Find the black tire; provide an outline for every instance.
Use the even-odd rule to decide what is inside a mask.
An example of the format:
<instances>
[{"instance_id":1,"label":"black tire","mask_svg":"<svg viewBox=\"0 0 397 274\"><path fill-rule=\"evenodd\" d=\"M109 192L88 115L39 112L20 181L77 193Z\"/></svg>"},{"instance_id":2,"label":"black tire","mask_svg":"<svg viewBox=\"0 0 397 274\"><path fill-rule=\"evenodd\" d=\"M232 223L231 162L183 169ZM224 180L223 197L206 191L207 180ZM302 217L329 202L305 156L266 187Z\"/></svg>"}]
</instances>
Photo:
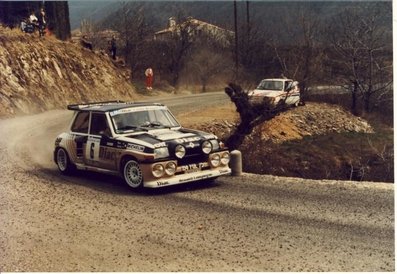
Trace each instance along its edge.
<instances>
[{"instance_id":1,"label":"black tire","mask_svg":"<svg viewBox=\"0 0 397 274\"><path fill-rule=\"evenodd\" d=\"M122 175L125 182L128 186L134 189L142 189L143 187L143 174L138 162L133 159L126 159L123 164L122 167Z\"/></svg>"},{"instance_id":2,"label":"black tire","mask_svg":"<svg viewBox=\"0 0 397 274\"><path fill-rule=\"evenodd\" d=\"M67 152L64 148L59 148L56 152L56 163L60 172L64 174L69 175L74 173L76 169L75 165L71 162Z\"/></svg>"}]
</instances>

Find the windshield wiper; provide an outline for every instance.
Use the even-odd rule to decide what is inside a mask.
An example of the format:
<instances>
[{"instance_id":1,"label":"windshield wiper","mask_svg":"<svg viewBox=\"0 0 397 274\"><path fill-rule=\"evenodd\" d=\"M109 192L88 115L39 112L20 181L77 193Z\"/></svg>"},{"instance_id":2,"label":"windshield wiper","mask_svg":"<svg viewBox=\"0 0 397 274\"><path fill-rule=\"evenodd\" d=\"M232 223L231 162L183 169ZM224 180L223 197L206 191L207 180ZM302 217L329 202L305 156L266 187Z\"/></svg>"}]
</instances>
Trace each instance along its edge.
<instances>
[{"instance_id":1,"label":"windshield wiper","mask_svg":"<svg viewBox=\"0 0 397 274\"><path fill-rule=\"evenodd\" d=\"M159 122L157 121L153 121L155 122L146 122L139 126L142 127L167 127L165 126Z\"/></svg>"},{"instance_id":2,"label":"windshield wiper","mask_svg":"<svg viewBox=\"0 0 397 274\"><path fill-rule=\"evenodd\" d=\"M147 131L149 130L140 126L136 126L128 125L120 128L118 128L118 131L124 132L132 130L134 131L136 130Z\"/></svg>"}]
</instances>

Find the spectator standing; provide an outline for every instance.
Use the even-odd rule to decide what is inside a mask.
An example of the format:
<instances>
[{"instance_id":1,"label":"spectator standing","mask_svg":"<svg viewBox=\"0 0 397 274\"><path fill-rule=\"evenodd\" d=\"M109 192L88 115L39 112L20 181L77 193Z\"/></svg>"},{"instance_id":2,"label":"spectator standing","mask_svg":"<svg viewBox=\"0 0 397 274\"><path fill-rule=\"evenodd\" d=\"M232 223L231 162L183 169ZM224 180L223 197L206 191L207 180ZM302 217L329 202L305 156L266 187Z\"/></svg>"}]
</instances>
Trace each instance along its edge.
<instances>
[{"instance_id":1,"label":"spectator standing","mask_svg":"<svg viewBox=\"0 0 397 274\"><path fill-rule=\"evenodd\" d=\"M38 25L38 19L35 14L34 11L32 11L29 17L29 23L35 27L35 29Z\"/></svg>"},{"instance_id":2,"label":"spectator standing","mask_svg":"<svg viewBox=\"0 0 397 274\"><path fill-rule=\"evenodd\" d=\"M152 90L153 78L153 72L152 67L151 69L150 67L145 70L146 82L146 89L148 90Z\"/></svg>"},{"instance_id":3,"label":"spectator standing","mask_svg":"<svg viewBox=\"0 0 397 274\"><path fill-rule=\"evenodd\" d=\"M43 8L41 8L40 13L38 19L39 36L41 37L45 35L46 31L45 31L47 24L47 20L45 12Z\"/></svg>"},{"instance_id":4,"label":"spectator standing","mask_svg":"<svg viewBox=\"0 0 397 274\"><path fill-rule=\"evenodd\" d=\"M111 55L113 60L116 60L116 49L117 51L116 40L115 35L113 35L111 40L110 41L110 49Z\"/></svg>"}]
</instances>

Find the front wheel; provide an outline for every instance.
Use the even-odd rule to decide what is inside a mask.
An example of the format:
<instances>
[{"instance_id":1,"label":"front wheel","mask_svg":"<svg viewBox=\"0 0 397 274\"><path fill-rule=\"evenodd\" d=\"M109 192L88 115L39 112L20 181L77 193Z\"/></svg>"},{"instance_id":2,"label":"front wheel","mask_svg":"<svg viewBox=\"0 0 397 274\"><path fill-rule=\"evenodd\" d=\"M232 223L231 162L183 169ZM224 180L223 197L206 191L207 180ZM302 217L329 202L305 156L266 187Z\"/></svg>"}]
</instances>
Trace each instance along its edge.
<instances>
[{"instance_id":1,"label":"front wheel","mask_svg":"<svg viewBox=\"0 0 397 274\"><path fill-rule=\"evenodd\" d=\"M123 167L123 176L124 180L127 184L129 186L135 189L138 189L143 187L143 176L142 171L138 163L134 160L131 159L126 161Z\"/></svg>"},{"instance_id":2,"label":"front wheel","mask_svg":"<svg viewBox=\"0 0 397 274\"><path fill-rule=\"evenodd\" d=\"M73 163L71 162L69 157L68 154L64 148L59 148L56 153L56 163L58 167L59 170L64 174L71 174L75 171L75 167Z\"/></svg>"}]
</instances>

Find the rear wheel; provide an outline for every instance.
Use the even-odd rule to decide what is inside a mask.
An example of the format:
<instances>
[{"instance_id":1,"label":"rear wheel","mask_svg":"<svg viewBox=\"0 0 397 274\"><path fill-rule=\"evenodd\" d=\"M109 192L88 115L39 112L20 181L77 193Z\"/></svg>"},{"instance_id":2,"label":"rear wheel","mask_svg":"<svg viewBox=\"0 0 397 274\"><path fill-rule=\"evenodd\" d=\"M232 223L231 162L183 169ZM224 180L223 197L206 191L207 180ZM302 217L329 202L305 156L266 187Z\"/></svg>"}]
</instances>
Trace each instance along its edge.
<instances>
[{"instance_id":1,"label":"rear wheel","mask_svg":"<svg viewBox=\"0 0 397 274\"><path fill-rule=\"evenodd\" d=\"M56 162L59 170L64 174L71 174L75 171L75 167L73 163L71 162L69 157L68 154L64 148L59 148L56 153Z\"/></svg>"},{"instance_id":2,"label":"rear wheel","mask_svg":"<svg viewBox=\"0 0 397 274\"><path fill-rule=\"evenodd\" d=\"M143 176L142 171L139 165L136 161L132 159L128 159L123 166L123 176L124 180L127 184L129 186L135 189L138 189L143 187Z\"/></svg>"}]
</instances>

